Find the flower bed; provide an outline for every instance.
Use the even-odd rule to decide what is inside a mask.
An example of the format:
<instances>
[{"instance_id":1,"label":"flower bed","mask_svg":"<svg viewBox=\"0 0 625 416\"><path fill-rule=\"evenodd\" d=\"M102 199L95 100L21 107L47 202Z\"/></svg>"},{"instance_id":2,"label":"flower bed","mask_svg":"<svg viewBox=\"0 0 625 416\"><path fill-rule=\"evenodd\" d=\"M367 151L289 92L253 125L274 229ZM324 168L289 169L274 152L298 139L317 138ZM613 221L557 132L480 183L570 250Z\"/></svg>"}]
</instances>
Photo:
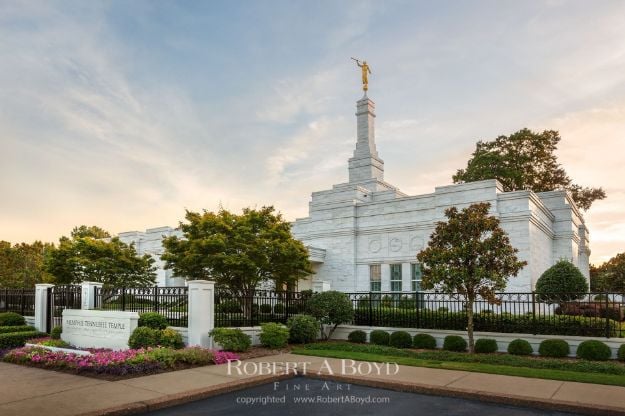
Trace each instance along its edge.
<instances>
[{"instance_id":1,"label":"flower bed","mask_svg":"<svg viewBox=\"0 0 625 416\"><path fill-rule=\"evenodd\" d=\"M10 351L4 355L3 362L25 365L54 370L58 370L83 375L109 379L115 379L126 378L205 365L221 364L240 358L236 354L193 347L177 350L166 348L131 349L123 351L95 350L89 355L81 355L74 353L52 351L42 347L24 347Z\"/></svg>"}]
</instances>

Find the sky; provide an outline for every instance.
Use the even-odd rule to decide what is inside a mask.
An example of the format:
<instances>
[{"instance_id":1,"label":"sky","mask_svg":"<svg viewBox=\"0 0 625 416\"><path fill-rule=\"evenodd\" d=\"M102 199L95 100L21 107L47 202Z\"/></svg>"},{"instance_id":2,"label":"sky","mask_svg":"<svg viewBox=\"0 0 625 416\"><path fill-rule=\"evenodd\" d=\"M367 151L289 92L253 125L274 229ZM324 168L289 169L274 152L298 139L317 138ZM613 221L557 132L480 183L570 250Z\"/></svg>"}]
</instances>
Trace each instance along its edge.
<instances>
[{"instance_id":1,"label":"sky","mask_svg":"<svg viewBox=\"0 0 625 416\"><path fill-rule=\"evenodd\" d=\"M347 162L355 145L355 101L361 97L359 72L350 57L366 58L371 67L369 97L376 101L376 145L385 165L385 179L409 194L432 193L435 186L450 184L454 171L465 166L477 140L489 140L527 127L535 130L556 129L562 134L558 158L576 184L604 187L609 198L595 203L585 215L591 238L591 261L598 264L625 249L625 1L313 1L27 1L0 0L0 241L55 241L78 224L98 225L114 233L179 224L186 210L275 206L289 220L307 216L310 193L347 180Z\"/></svg>"}]
</instances>

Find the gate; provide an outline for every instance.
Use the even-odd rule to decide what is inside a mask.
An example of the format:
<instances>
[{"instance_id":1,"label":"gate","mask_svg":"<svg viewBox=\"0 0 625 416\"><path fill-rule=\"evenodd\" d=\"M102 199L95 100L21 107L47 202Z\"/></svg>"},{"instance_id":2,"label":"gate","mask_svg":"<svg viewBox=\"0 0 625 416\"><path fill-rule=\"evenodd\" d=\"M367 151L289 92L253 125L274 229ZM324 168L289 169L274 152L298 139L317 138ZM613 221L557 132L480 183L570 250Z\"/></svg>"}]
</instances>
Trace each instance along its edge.
<instances>
[{"instance_id":1,"label":"gate","mask_svg":"<svg viewBox=\"0 0 625 416\"><path fill-rule=\"evenodd\" d=\"M67 285L65 286L55 286L47 289L47 301L48 309L46 327L46 332L50 333L51 330L56 326L62 326L62 313L64 309L81 309L81 286L73 285Z\"/></svg>"}]
</instances>

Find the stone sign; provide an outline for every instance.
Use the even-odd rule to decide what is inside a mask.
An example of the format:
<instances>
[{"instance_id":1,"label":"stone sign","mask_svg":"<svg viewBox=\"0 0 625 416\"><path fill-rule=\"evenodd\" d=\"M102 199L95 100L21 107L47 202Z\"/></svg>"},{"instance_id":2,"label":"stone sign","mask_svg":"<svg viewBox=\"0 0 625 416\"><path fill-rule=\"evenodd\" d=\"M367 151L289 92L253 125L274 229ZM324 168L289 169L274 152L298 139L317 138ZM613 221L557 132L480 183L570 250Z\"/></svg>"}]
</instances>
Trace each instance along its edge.
<instances>
[{"instance_id":1,"label":"stone sign","mask_svg":"<svg viewBox=\"0 0 625 416\"><path fill-rule=\"evenodd\" d=\"M66 309L63 311L62 336L63 340L75 346L85 348L109 348L117 350L128 349L128 339L134 330L138 325L138 320L139 316L137 312L105 311L91 310Z\"/></svg>"}]
</instances>

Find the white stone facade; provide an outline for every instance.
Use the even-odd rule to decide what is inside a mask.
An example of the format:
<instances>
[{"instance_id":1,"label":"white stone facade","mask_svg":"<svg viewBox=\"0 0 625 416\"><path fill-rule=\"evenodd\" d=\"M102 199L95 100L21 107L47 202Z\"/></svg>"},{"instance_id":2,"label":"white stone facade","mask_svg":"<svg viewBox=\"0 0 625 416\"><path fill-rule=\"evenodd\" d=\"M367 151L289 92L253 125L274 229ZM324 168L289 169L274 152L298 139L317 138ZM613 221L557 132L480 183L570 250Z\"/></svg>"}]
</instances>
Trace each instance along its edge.
<instances>
[{"instance_id":1,"label":"white stone facade","mask_svg":"<svg viewBox=\"0 0 625 416\"><path fill-rule=\"evenodd\" d=\"M370 290L370 265L381 265L381 291L391 291L391 263L401 272L401 291L412 291L412 264L416 262L416 254L426 246L437 221L445 220L444 210L453 206L461 209L473 203L486 202L491 203L491 214L500 217L502 228L509 234L511 242L519 251L518 256L529 263L517 277L510 280L507 291L531 292L539 275L560 259L571 260L588 278L589 270L589 248L588 231L581 215L569 195L564 191L537 193L529 191L505 192L496 180L492 180L437 187L433 193L409 197L384 181L384 164L376 152L374 130L374 103L366 97L357 102L357 143L353 158L349 159L349 183L334 185L331 189L312 193L308 217L296 220L292 226L293 235L309 248L315 274L311 280L301 282L300 289L307 288L317 281L325 281L334 289L348 292ZM393 290L397 290L400 285L395 283Z\"/></svg>"}]
</instances>

